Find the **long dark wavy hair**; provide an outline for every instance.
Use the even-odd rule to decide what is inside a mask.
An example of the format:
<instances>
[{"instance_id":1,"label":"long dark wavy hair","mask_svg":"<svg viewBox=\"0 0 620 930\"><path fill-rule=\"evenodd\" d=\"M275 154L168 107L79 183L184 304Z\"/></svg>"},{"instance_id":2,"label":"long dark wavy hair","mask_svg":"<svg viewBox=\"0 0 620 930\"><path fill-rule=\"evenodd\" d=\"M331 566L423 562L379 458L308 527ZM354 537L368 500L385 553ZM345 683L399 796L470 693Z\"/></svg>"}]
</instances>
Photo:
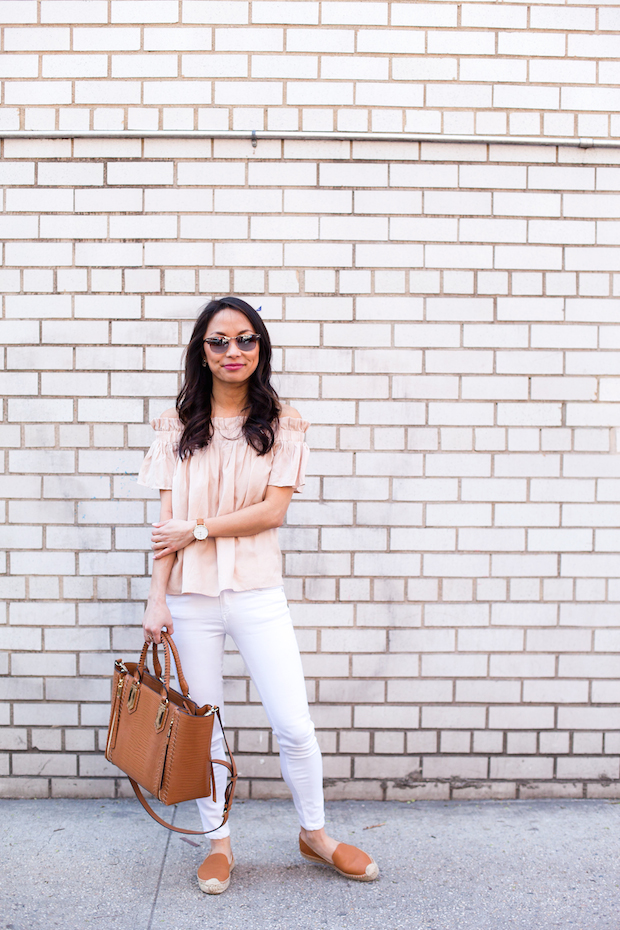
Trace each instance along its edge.
<instances>
[{"instance_id":1,"label":"long dark wavy hair","mask_svg":"<svg viewBox=\"0 0 620 930\"><path fill-rule=\"evenodd\" d=\"M214 315L226 308L236 309L246 316L253 331L260 335L258 365L248 380L248 398L242 430L246 440L260 455L265 455L273 446L275 439L275 422L281 411L281 406L276 392L271 383L271 343L267 329L258 312L241 298L228 296L208 302L199 313L188 345L185 351L185 374L184 381L176 401L177 410L184 429L179 446L179 457L184 458L209 445L213 435L212 412L212 374L208 366L203 367L204 351L203 340L210 321Z\"/></svg>"}]
</instances>

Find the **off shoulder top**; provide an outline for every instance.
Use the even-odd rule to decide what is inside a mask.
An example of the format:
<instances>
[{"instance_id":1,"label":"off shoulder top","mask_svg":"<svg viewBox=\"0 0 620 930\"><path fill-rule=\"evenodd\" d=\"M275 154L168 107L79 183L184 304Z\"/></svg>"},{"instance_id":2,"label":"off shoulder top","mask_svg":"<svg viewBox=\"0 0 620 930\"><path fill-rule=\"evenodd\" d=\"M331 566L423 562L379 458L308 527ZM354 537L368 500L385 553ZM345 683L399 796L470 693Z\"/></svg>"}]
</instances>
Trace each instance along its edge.
<instances>
[{"instance_id":1,"label":"off shoulder top","mask_svg":"<svg viewBox=\"0 0 620 930\"><path fill-rule=\"evenodd\" d=\"M304 438L309 422L299 418L284 416L279 419L274 446L266 455L260 456L246 441L241 429L243 417L213 418L214 433L209 446L180 461L177 452L183 426L178 418L160 418L150 421L156 435L140 469L137 483L155 489L172 489L172 518L184 520L206 519L234 512L263 500L268 486L292 487L299 492L304 485L304 474L309 450ZM227 589L239 591L282 585L281 560L277 528L272 528L251 536L233 537L209 537L203 541L194 541L176 554L167 589L168 594L196 593L214 597Z\"/></svg>"}]
</instances>

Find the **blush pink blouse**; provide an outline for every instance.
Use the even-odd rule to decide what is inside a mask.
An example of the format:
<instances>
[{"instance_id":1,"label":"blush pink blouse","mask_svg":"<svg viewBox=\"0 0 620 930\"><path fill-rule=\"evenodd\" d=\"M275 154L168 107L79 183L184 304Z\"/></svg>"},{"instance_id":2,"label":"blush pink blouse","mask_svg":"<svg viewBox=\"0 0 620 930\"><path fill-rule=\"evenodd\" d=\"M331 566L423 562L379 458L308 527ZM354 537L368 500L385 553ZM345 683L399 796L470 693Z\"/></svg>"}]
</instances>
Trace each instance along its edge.
<instances>
[{"instance_id":1,"label":"blush pink blouse","mask_svg":"<svg viewBox=\"0 0 620 930\"><path fill-rule=\"evenodd\" d=\"M268 486L291 487L297 492L304 486L305 468L309 450L304 438L309 422L299 418L284 416L279 419L274 447L262 457L246 442L241 429L243 417L213 418L214 434L209 445L181 461L176 453L184 425L176 418L159 418L151 421L156 435L140 469L137 483L155 489L172 489L173 519L187 520L206 519L234 512L262 501ZM176 554L167 589L168 594L196 593L214 597L227 589L239 591L282 585L281 560L277 527L251 536L233 537L210 537L202 541L194 541Z\"/></svg>"}]
</instances>

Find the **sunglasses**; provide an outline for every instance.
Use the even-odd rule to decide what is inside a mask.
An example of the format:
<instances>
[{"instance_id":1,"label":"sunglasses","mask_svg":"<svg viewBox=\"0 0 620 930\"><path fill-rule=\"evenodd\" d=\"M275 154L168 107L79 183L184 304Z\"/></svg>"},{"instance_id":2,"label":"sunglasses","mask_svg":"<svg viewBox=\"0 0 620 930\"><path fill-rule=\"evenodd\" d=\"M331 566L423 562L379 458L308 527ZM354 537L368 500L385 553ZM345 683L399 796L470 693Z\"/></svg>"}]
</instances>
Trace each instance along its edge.
<instances>
[{"instance_id":1,"label":"sunglasses","mask_svg":"<svg viewBox=\"0 0 620 930\"><path fill-rule=\"evenodd\" d=\"M239 349L246 352L251 351L256 347L260 338L259 334L248 333L250 334L243 334L233 337ZM209 337L203 340L203 344L207 344L214 353L219 354L223 354L227 352L231 339L223 336Z\"/></svg>"}]
</instances>

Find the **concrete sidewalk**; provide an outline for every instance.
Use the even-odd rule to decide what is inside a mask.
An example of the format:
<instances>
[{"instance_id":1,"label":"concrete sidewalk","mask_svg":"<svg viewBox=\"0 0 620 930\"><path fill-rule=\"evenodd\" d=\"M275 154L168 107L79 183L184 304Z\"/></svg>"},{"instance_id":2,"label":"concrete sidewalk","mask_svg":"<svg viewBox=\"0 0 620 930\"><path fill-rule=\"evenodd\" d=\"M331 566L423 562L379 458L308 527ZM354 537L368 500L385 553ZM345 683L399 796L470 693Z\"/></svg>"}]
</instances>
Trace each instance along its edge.
<instances>
[{"instance_id":1,"label":"concrete sidewalk","mask_svg":"<svg viewBox=\"0 0 620 930\"><path fill-rule=\"evenodd\" d=\"M510 927L531 930L617 930L620 926L620 803L611 801L581 800L454 802L329 802L328 827L337 838L366 848L381 866L380 880L370 884L349 882L326 868L305 863L296 852L297 820L290 801L236 801L232 818L237 866L228 891L219 897L201 894L194 875L208 848L208 840L170 834L147 817L136 801L84 800L0 801L0 832L3 850L0 889L0 930L82 930L86 928L146 930L324 930L503 930ZM200 828L194 802L164 810L181 827Z\"/></svg>"}]
</instances>

